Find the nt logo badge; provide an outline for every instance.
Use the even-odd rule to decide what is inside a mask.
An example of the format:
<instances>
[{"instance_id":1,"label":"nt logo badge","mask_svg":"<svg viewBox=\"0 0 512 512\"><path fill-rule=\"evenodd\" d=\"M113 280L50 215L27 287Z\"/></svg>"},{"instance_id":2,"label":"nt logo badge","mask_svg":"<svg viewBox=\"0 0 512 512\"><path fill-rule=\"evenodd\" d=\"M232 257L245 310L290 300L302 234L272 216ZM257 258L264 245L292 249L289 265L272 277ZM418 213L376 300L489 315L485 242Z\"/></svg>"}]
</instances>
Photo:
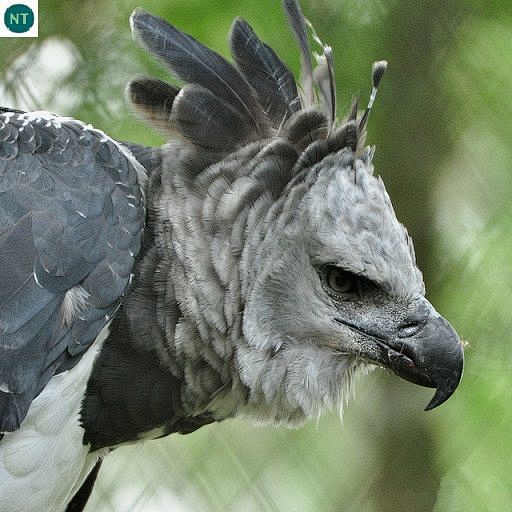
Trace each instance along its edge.
<instances>
[{"instance_id":1,"label":"nt logo badge","mask_svg":"<svg viewBox=\"0 0 512 512\"><path fill-rule=\"evenodd\" d=\"M38 37L38 0L0 0L0 37Z\"/></svg>"}]
</instances>

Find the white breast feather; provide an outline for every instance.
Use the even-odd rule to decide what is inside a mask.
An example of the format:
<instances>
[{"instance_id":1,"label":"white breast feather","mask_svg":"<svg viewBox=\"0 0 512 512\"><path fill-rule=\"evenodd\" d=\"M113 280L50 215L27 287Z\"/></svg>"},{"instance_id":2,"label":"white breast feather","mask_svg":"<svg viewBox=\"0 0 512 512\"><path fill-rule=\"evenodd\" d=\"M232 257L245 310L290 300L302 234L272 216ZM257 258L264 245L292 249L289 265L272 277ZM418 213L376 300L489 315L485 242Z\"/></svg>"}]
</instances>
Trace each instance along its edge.
<instances>
[{"instance_id":1,"label":"white breast feather","mask_svg":"<svg viewBox=\"0 0 512 512\"><path fill-rule=\"evenodd\" d=\"M87 352L76 366L70 370L54 376L42 392L33 402L27 416L19 430L6 434L0 443L0 512L40 512L44 511L63 512L69 500L79 488L98 459L105 452L99 452L89 455L87 446L82 445L83 430L79 424L79 413L81 402L94 359L108 332L108 326L103 329L95 343Z\"/></svg>"}]
</instances>

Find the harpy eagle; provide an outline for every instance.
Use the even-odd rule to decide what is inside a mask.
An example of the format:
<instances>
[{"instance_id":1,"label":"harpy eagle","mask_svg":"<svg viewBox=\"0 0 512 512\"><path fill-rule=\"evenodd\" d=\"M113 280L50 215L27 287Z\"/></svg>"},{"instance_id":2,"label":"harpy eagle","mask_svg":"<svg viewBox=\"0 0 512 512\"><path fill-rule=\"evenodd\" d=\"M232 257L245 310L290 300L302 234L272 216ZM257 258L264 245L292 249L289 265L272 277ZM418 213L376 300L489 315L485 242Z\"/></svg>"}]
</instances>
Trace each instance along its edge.
<instances>
[{"instance_id":1,"label":"harpy eagle","mask_svg":"<svg viewBox=\"0 0 512 512\"><path fill-rule=\"evenodd\" d=\"M341 409L355 374L375 365L385 367L406 380L437 389L427 408L437 407L454 392L462 376L463 350L456 332L425 298L425 290L409 236L397 219L381 179L373 176L373 148L365 146L365 127L385 62L375 63L369 108L360 113L356 103L343 120L337 118L331 49L322 45L294 0L283 0L286 13L301 50L302 69L300 86L273 50L261 41L244 19L235 19L229 36L234 65L162 19L137 8L130 19L134 37L182 82L181 88L147 76L132 80L127 89L128 100L150 124L167 134L169 142L158 149L118 143L100 131L75 120L46 113L27 113L3 108L0 114L0 455L0 511L80 511L85 505L103 457L114 447L175 433L188 433L204 425L237 416L294 427L328 409ZM322 50L316 66L312 63L308 27Z\"/></svg>"}]
</instances>

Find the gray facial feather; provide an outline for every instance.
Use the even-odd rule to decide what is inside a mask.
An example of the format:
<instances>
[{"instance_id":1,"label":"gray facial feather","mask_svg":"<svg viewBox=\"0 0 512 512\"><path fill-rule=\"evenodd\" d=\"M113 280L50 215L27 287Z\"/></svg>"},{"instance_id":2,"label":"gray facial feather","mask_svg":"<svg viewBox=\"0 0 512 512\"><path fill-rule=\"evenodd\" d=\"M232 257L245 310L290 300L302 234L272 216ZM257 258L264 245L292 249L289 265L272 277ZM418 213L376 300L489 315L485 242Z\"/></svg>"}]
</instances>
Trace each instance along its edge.
<instances>
[{"instance_id":1,"label":"gray facial feather","mask_svg":"<svg viewBox=\"0 0 512 512\"><path fill-rule=\"evenodd\" d=\"M372 175L373 169L346 148L325 158L302 173L300 179L292 177L293 151L261 160L265 150L261 145L234 154L201 172L192 180L185 179L189 169L164 158L161 193L155 208L162 231L156 238L166 274L156 286L159 297L157 316L165 326L167 312L177 304L183 315L168 331L169 336L159 352L163 361L173 360L171 371L184 375L183 397L191 412L197 414L207 408L220 417L236 414L249 415L260 421L284 422L295 425L327 408L340 410L349 392L353 375L367 367L353 352L352 333L345 333L346 339L341 341L339 329L332 321L333 307L323 288L316 267L326 263L335 264L378 283L390 294L406 302L423 292L423 284L410 250L405 230L397 220L381 181ZM288 176L277 190L272 175ZM173 282L172 290L163 290L163 285ZM213 393L206 383L215 384L217 392Z\"/></svg>"}]
</instances>

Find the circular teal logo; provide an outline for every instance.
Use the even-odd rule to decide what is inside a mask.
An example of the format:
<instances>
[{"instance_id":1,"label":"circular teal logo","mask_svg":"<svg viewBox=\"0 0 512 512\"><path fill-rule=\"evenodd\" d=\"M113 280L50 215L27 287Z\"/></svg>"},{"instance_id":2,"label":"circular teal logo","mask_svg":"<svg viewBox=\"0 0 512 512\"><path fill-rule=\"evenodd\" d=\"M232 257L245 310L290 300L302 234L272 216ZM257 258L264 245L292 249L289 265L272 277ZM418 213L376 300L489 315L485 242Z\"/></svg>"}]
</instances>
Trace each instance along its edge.
<instances>
[{"instance_id":1,"label":"circular teal logo","mask_svg":"<svg viewBox=\"0 0 512 512\"><path fill-rule=\"evenodd\" d=\"M23 33L30 30L34 23L34 14L31 8L23 4L14 4L7 9L4 15L4 22L6 27L13 33Z\"/></svg>"}]
</instances>

